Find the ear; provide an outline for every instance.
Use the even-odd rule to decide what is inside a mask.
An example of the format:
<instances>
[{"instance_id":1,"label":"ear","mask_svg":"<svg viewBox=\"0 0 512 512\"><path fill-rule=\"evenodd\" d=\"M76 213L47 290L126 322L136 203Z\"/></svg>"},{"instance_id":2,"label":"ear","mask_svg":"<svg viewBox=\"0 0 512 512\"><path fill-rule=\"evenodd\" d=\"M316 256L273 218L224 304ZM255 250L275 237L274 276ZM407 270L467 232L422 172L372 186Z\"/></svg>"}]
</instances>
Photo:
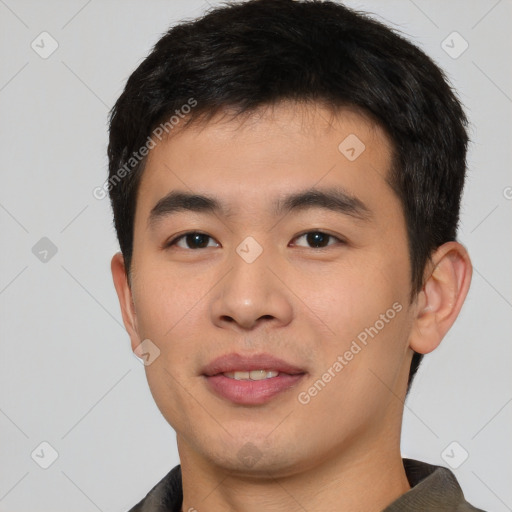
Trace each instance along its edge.
<instances>
[{"instance_id":1,"label":"ear","mask_svg":"<svg viewBox=\"0 0 512 512\"><path fill-rule=\"evenodd\" d=\"M416 352L423 354L433 351L440 343L457 318L469 290L472 273L472 265L466 249L459 242L448 242L439 247L434 253L426 268L424 285L417 298L416 314L409 341L410 348Z\"/></svg>"},{"instance_id":2,"label":"ear","mask_svg":"<svg viewBox=\"0 0 512 512\"><path fill-rule=\"evenodd\" d=\"M111 261L111 270L114 284L118 297L121 309L123 321L131 340L132 352L142 342L138 333L136 312L131 289L128 283L127 275L125 267L124 260L122 253L118 252L113 257Z\"/></svg>"}]
</instances>

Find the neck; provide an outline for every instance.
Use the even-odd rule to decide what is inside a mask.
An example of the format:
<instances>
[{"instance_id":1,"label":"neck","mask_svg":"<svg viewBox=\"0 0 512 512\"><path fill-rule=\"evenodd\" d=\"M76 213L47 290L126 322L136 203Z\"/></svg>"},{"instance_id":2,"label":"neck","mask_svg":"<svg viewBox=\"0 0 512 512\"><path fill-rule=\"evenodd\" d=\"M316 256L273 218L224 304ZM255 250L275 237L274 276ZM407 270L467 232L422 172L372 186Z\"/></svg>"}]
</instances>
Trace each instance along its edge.
<instances>
[{"instance_id":1,"label":"neck","mask_svg":"<svg viewBox=\"0 0 512 512\"><path fill-rule=\"evenodd\" d=\"M268 473L262 477L261 472L256 476L236 471L228 471L201 458L178 436L183 486L183 503L182 512L194 511L223 512L259 512L263 510L290 512L309 510L317 510L343 512L354 512L362 510L369 512L380 512L410 488L400 456L399 442L389 446L389 436L386 442L364 443L364 450L358 448L356 443L313 466L284 476Z\"/></svg>"}]
</instances>

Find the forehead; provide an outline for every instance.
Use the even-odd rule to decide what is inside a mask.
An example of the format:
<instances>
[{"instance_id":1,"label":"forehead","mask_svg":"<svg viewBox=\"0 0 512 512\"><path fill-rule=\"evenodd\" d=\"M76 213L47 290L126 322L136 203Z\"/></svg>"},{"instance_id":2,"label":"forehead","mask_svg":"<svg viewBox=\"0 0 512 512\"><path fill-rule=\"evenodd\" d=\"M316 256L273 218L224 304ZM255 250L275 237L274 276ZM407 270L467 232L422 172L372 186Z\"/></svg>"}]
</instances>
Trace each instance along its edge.
<instances>
[{"instance_id":1,"label":"forehead","mask_svg":"<svg viewBox=\"0 0 512 512\"><path fill-rule=\"evenodd\" d=\"M232 215L243 210L261 214L267 204L269 214L274 210L276 199L288 192L303 190L317 186L341 188L365 204L376 205L384 202L382 195L395 196L386 179L390 170L392 155L392 145L384 130L367 116L354 109L344 108L334 112L317 105L300 106L292 103L283 103L276 106L265 108L237 118L221 115L213 118L207 123L196 123L174 131L150 150L138 190L137 212L147 218L157 202L173 190L178 190L219 197Z\"/></svg>"}]
</instances>

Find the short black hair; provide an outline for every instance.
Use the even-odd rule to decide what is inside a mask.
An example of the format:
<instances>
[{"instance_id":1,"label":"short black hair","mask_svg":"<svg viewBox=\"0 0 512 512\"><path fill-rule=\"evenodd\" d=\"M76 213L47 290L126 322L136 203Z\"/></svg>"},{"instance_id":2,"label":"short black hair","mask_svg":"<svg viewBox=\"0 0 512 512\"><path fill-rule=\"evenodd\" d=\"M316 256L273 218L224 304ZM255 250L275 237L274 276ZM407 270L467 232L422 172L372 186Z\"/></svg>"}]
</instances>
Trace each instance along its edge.
<instances>
[{"instance_id":1,"label":"short black hair","mask_svg":"<svg viewBox=\"0 0 512 512\"><path fill-rule=\"evenodd\" d=\"M345 106L355 107L369 116L385 130L393 145L393 162L387 181L401 201L407 227L411 275L411 302L422 288L426 264L437 247L456 238L461 197L466 173L467 121L461 105L442 70L422 51L395 30L362 13L335 2L316 0L251 0L243 2L230 2L212 9L200 18L185 21L173 27L159 39L148 56L130 76L109 117L109 178L106 183L112 204L115 228L130 280L137 189L145 164L149 138L162 123L167 133L173 128L172 115L184 127L193 122L206 122L219 112L230 112L236 117L285 100L320 103L334 111ZM422 358L422 354L414 353L411 365L408 390Z\"/></svg>"}]
</instances>

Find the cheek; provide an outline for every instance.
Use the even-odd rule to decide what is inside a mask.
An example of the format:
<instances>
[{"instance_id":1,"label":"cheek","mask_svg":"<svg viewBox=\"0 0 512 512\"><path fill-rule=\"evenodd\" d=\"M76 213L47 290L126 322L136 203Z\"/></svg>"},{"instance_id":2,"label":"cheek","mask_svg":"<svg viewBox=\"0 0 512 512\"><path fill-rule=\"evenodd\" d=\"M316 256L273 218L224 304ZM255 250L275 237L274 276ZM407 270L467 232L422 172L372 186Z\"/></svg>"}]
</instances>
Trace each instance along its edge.
<instances>
[{"instance_id":1,"label":"cheek","mask_svg":"<svg viewBox=\"0 0 512 512\"><path fill-rule=\"evenodd\" d=\"M335 381L330 393L323 394L323 399L348 406L352 399L379 400L378 396L389 395L387 388L379 382L378 377L392 385L401 369L407 349L407 335L410 324L408 313L408 267L399 262L397 258L379 259L368 254L366 258L359 258L358 264L338 266L336 270L332 267L328 275L316 275L314 280L296 277L299 289L297 295L307 297L304 313L308 323L314 323L318 336L318 353L323 363L317 367L318 379L338 361ZM342 356L342 363L337 359Z\"/></svg>"},{"instance_id":2,"label":"cheek","mask_svg":"<svg viewBox=\"0 0 512 512\"><path fill-rule=\"evenodd\" d=\"M346 260L339 265L331 265L325 273L316 272L309 274L301 270L288 278L294 285L294 291L303 301L303 310L309 321L315 323L325 339L331 341L327 345L340 350L366 328L370 327L397 302L405 306L403 302L407 296L408 288L405 281L407 269L403 269L393 261L388 262L368 256L358 255L358 262Z\"/></svg>"},{"instance_id":3,"label":"cheek","mask_svg":"<svg viewBox=\"0 0 512 512\"><path fill-rule=\"evenodd\" d=\"M192 427L189 423L188 417L196 418L201 416L201 410L194 410L195 404L191 403L188 389L190 385L190 371L194 363L192 359L197 350L192 333L200 332L200 300L204 295L203 284L199 278L188 278L182 273L174 272L154 264L145 268L141 265L139 269L138 279L140 284L134 291L136 295L137 320L141 339L150 339L159 349L159 355L151 364L145 367L147 382L152 395L158 408L173 428L188 432ZM190 412L186 415L182 415L185 410Z\"/></svg>"},{"instance_id":4,"label":"cheek","mask_svg":"<svg viewBox=\"0 0 512 512\"><path fill-rule=\"evenodd\" d=\"M199 334L205 329L204 302L208 291L212 286L211 280L206 280L207 272L200 275L194 272L181 269L178 271L167 264L160 264L154 261L147 265L139 264L137 278L134 284L134 293L139 334L141 339L149 339L157 346L160 352L158 358L150 365L146 367L146 372L152 392L158 389L160 393L168 394L173 387L167 386L173 380L169 373L181 381L194 363L193 358L200 348L195 344L205 342Z\"/></svg>"},{"instance_id":5,"label":"cheek","mask_svg":"<svg viewBox=\"0 0 512 512\"><path fill-rule=\"evenodd\" d=\"M145 266L141 264L138 269L137 284L134 284L134 296L136 300L136 310L140 336L152 339L159 340L164 344L163 348L170 344L165 341L176 337L176 333L190 325L200 300L205 294L204 287L208 285L199 275L191 275L189 279L183 270L176 271L169 265L161 265L154 262Z\"/></svg>"},{"instance_id":6,"label":"cheek","mask_svg":"<svg viewBox=\"0 0 512 512\"><path fill-rule=\"evenodd\" d=\"M343 289L333 287L332 304L329 317L324 311L329 327L335 332L317 339L319 362L316 371L303 391L311 397L311 401L305 408L310 416L320 419L318 424L327 439L338 436L340 432L350 433L383 419L390 404L398 393L397 385L402 375L407 346L407 331L410 326L406 307L391 290L372 293L372 287L361 286L353 289L352 293L342 293ZM325 425L325 411L329 411L329 421Z\"/></svg>"}]
</instances>

